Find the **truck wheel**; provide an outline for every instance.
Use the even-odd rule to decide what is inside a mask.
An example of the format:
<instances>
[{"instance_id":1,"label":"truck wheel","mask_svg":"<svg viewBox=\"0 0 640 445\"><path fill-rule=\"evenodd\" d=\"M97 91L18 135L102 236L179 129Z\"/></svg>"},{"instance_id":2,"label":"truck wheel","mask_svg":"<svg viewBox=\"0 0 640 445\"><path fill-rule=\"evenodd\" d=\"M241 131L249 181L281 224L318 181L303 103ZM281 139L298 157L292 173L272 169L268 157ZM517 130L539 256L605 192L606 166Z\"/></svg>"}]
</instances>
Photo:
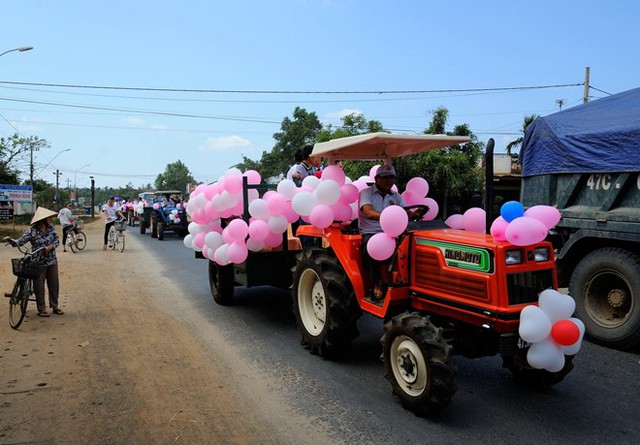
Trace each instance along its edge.
<instances>
[{"instance_id":1,"label":"truck wheel","mask_svg":"<svg viewBox=\"0 0 640 445\"><path fill-rule=\"evenodd\" d=\"M626 349L640 343L640 256L624 249L616 248L602 248L592 252L583 258L573 272L569 286L570 293L576 301L576 316L585 323L587 336L594 342L613 348Z\"/></svg>"},{"instance_id":2,"label":"truck wheel","mask_svg":"<svg viewBox=\"0 0 640 445\"><path fill-rule=\"evenodd\" d=\"M227 305L232 302L234 294L234 272L233 265L221 266L210 260L208 262L208 271L211 294L215 302L221 305Z\"/></svg>"},{"instance_id":3,"label":"truck wheel","mask_svg":"<svg viewBox=\"0 0 640 445\"><path fill-rule=\"evenodd\" d=\"M348 277L331 251L319 248L310 248L296 255L296 266L293 270L293 309L299 330L302 336L302 344L309 349L312 354L327 357L335 356L350 348L351 342L358 334L356 323L361 313Z\"/></svg>"},{"instance_id":4,"label":"truck wheel","mask_svg":"<svg viewBox=\"0 0 640 445\"><path fill-rule=\"evenodd\" d=\"M164 223L162 222L157 222L156 227L157 236L158 240L164 240Z\"/></svg>"},{"instance_id":5,"label":"truck wheel","mask_svg":"<svg viewBox=\"0 0 640 445\"><path fill-rule=\"evenodd\" d=\"M404 408L409 410L420 416L431 415L447 407L457 389L454 379L457 368L451 357L453 347L442 338L442 329L434 326L428 318L416 313L401 313L385 323L385 333L381 339L386 376L391 382L393 393L399 397Z\"/></svg>"},{"instance_id":6,"label":"truck wheel","mask_svg":"<svg viewBox=\"0 0 640 445\"><path fill-rule=\"evenodd\" d=\"M558 372L550 372L543 369L535 369L530 366L527 361L526 356L529 348L520 348L515 356L503 356L503 367L507 368L511 371L514 381L522 385L534 388L546 388L559 383L564 380L565 376L573 370L574 366L572 362L574 356L565 356L565 364L562 370Z\"/></svg>"}]
</instances>

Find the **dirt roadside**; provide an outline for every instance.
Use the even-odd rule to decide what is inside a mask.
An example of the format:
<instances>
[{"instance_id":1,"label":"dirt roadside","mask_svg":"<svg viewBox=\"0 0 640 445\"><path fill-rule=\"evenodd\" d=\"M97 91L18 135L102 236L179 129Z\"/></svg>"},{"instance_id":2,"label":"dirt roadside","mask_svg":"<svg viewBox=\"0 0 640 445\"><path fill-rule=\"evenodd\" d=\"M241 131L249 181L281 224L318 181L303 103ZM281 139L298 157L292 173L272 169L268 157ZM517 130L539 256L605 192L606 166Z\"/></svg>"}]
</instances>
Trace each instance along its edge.
<instances>
[{"instance_id":1,"label":"dirt roadside","mask_svg":"<svg viewBox=\"0 0 640 445\"><path fill-rule=\"evenodd\" d=\"M239 396L229 376L233 374L222 358L205 349L189 330L157 306L158 293L175 296L180 292L168 281L151 280L145 272L154 268L154 260L145 254L135 234L128 235L125 253L101 250L102 223L97 221L85 226L88 242L86 249L78 253L57 251L61 284L60 305L66 314L42 318L36 316L35 303L30 303L26 318L19 330L10 329L8 322L8 302L3 297L0 306L0 444L28 443L61 444L138 444L149 443L230 444L283 443L274 426L261 421L256 400ZM16 249L0 245L0 291L10 292L14 280L10 265L10 258L19 256Z\"/></svg>"}]
</instances>

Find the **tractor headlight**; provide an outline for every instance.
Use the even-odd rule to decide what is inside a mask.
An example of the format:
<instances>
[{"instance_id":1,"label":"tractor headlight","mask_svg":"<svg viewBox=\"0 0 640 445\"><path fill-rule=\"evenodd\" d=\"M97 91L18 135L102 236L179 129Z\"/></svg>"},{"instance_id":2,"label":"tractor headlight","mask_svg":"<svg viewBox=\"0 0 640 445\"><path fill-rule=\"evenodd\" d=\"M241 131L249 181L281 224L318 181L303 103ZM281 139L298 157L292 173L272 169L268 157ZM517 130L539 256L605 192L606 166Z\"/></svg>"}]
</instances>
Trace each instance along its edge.
<instances>
[{"instance_id":1,"label":"tractor headlight","mask_svg":"<svg viewBox=\"0 0 640 445\"><path fill-rule=\"evenodd\" d=\"M536 262L548 261L550 256L549 249L548 247L539 247L534 249L534 257Z\"/></svg>"},{"instance_id":2,"label":"tractor headlight","mask_svg":"<svg viewBox=\"0 0 640 445\"><path fill-rule=\"evenodd\" d=\"M522 250L518 249L516 250L507 250L505 256L505 261L507 265L510 265L521 264L523 255L522 254Z\"/></svg>"}]
</instances>

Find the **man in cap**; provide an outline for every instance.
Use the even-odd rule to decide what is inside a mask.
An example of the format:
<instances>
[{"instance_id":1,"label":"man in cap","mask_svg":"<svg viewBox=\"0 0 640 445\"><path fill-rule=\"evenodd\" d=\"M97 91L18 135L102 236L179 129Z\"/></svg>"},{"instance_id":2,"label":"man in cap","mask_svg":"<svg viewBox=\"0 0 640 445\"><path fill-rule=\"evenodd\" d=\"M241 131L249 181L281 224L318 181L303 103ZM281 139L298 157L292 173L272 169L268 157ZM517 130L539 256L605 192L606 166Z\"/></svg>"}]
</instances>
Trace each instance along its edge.
<instances>
[{"instance_id":1,"label":"man in cap","mask_svg":"<svg viewBox=\"0 0 640 445\"><path fill-rule=\"evenodd\" d=\"M377 261L370 257L367 250L367 244L373 235L382 232L379 220L383 210L389 206L396 205L406 208L406 203L400 194L392 189L396 181L396 169L390 164L383 164L377 170L374 179L376 183L360 191L358 219L359 230L362 235L362 248L364 269L369 271L370 284L369 297L376 303L383 301L386 293L386 285L389 281L388 276L388 271L390 260L382 261ZM411 217L416 212L409 212Z\"/></svg>"}]
</instances>

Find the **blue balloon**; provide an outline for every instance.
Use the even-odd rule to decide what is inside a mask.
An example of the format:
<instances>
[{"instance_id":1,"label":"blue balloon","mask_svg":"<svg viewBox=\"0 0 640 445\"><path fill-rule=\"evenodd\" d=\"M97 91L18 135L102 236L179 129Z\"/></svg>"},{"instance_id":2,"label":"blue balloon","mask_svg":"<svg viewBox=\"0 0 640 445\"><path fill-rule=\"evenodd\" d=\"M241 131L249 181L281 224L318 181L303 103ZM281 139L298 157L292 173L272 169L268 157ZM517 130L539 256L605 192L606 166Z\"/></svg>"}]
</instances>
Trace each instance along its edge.
<instances>
[{"instance_id":1,"label":"blue balloon","mask_svg":"<svg viewBox=\"0 0 640 445\"><path fill-rule=\"evenodd\" d=\"M516 201L508 201L501 206L500 213L502 217L505 221L510 222L515 219L524 216L524 207L520 202Z\"/></svg>"}]
</instances>

